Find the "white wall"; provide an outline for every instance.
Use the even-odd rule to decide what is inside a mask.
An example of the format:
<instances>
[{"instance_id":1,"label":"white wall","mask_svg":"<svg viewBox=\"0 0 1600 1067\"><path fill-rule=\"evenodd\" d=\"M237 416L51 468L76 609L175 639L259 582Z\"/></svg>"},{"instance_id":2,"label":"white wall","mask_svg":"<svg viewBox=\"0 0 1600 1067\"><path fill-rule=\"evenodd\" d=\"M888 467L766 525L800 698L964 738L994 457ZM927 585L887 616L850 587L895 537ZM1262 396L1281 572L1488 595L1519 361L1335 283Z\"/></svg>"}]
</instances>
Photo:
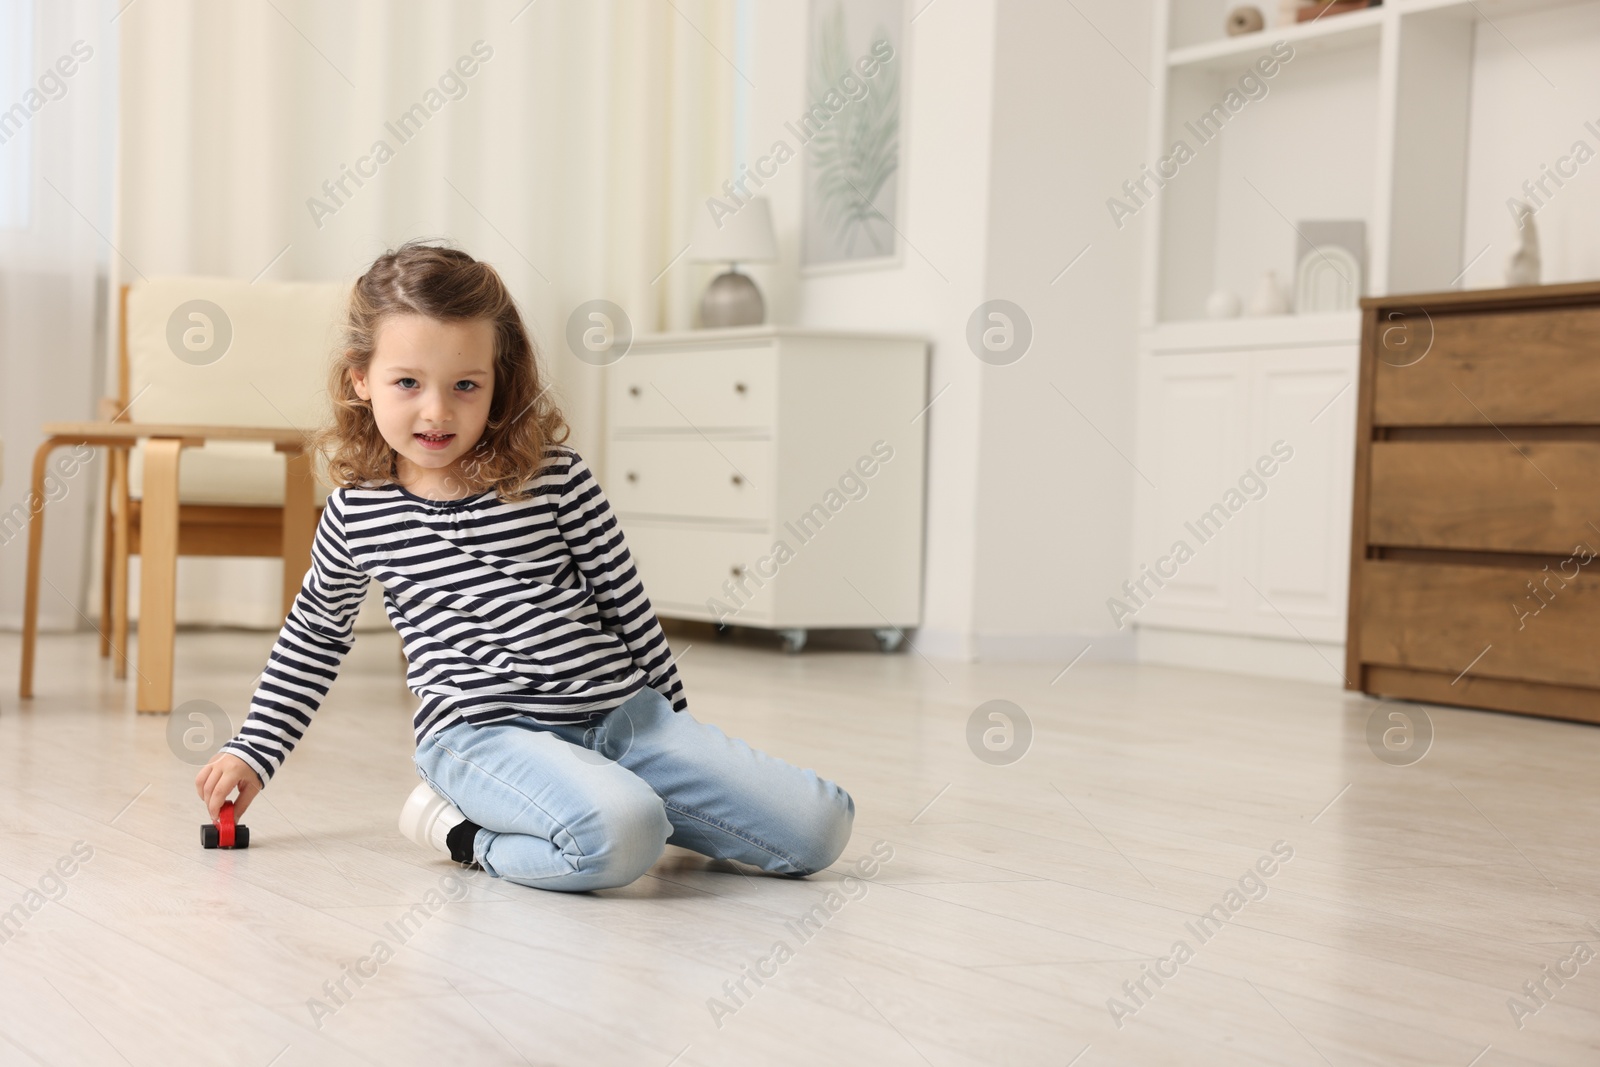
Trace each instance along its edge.
<instances>
[{"instance_id":1,"label":"white wall","mask_svg":"<svg viewBox=\"0 0 1600 1067\"><path fill-rule=\"evenodd\" d=\"M1468 260L1489 246L1464 277L1465 288L1503 286L1507 259L1516 247L1517 233L1505 203L1508 198L1526 198L1522 184L1542 177L1542 166L1553 168L1581 140L1595 154L1560 188L1548 181L1545 188L1554 192L1534 216L1541 243L1545 284L1600 278L1600 135L1584 124L1591 123L1600 131L1600 64L1596 63L1596 41L1600 39L1600 6L1591 2L1513 18L1495 17L1496 29L1479 26L1474 43L1471 122L1467 156L1467 207L1463 255ZM1537 107L1511 106L1506 101L1531 99Z\"/></svg>"},{"instance_id":2,"label":"white wall","mask_svg":"<svg viewBox=\"0 0 1600 1067\"><path fill-rule=\"evenodd\" d=\"M950 386L927 413L898 432L928 431L929 470L924 625L915 643L927 656L970 657L974 603L980 368L964 341L967 314L984 298L990 130L993 113L993 41L997 0L936 0L911 24L902 74L902 159L906 180L898 227L909 244L898 268L799 279L802 173L798 161L766 184L783 261L751 270L767 297L772 322L914 332L930 338L932 353L929 396ZM752 69L757 71L745 140L758 155L785 132L782 124L805 110L806 3L753 4ZM906 0L914 14L927 0Z\"/></svg>"},{"instance_id":3,"label":"white wall","mask_svg":"<svg viewBox=\"0 0 1600 1067\"><path fill-rule=\"evenodd\" d=\"M930 437L924 624L915 642L929 656L1057 659L1096 639L1095 656L1114 651L1097 576L1124 569L1131 527L1132 471L1048 384L1057 383L1123 452L1132 452L1139 229L1109 227L1102 202L1140 162L1149 88L1116 50L1148 69L1150 3L1088 0L1077 5L1091 23L1055 0L907 0L911 22L903 79L904 211L898 225L908 244L899 267L798 279L802 180L799 166L768 183L783 262L753 269L776 322L916 331L932 342L929 396L939 396L922 420ZM758 71L745 141L759 153L804 106L805 3L757 5L751 68ZM1021 304L1036 328L1034 345L1020 362L1004 367L985 365L967 347L967 321L979 304L996 297ZM1071 272L1050 284L1076 253L1091 240L1096 246Z\"/></svg>"},{"instance_id":4,"label":"white wall","mask_svg":"<svg viewBox=\"0 0 1600 1067\"><path fill-rule=\"evenodd\" d=\"M1103 204L1142 163L1150 98L1151 3L1096 0L1069 5L1050 0L1001 0L997 39L985 298L1006 298L1024 307L1035 329L1032 347L1020 361L1007 366L983 366L974 627L981 658L1068 661L1092 641L1091 658L1131 656L1129 633L1117 635L1104 608L1105 590L1120 581L1128 564L1133 516L1136 341L1142 225L1138 219L1116 230Z\"/></svg>"}]
</instances>

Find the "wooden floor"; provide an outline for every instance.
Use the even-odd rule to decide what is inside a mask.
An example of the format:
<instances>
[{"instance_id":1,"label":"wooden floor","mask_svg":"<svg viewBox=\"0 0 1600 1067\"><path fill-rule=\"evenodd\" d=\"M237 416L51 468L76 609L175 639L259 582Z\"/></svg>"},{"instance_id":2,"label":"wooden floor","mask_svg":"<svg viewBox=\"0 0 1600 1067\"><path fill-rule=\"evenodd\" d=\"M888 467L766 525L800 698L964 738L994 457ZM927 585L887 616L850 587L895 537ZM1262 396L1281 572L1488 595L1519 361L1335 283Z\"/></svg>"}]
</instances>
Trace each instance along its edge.
<instances>
[{"instance_id":1,"label":"wooden floor","mask_svg":"<svg viewBox=\"0 0 1600 1067\"><path fill-rule=\"evenodd\" d=\"M1432 751L1411 767L1380 762L1366 741L1370 703L1325 686L1121 664L961 664L814 646L795 658L751 637L720 643L698 628L671 631L694 712L758 746L837 779L857 799L856 833L837 869L802 880L761 877L673 849L648 876L627 889L579 896L541 892L466 873L398 836L397 807L415 782L409 712L392 635L364 635L306 741L249 813L249 851L202 851L192 768L174 756L163 717L139 716L87 636L45 638L36 701L15 702L16 637L0 635L0 869L0 967L0 1064L506 1064L1241 1065L1567 1065L1600 1063L1600 963L1579 941L1600 948L1600 728L1434 707ZM239 721L271 634L183 633L179 638L177 700L211 700ZM1009 766L979 760L966 739L973 709L996 698L1020 705L1034 728L1029 751ZM842 881L842 868L876 848L893 855L868 879ZM1200 915L1217 906L1229 921L1200 927Z\"/></svg>"}]
</instances>

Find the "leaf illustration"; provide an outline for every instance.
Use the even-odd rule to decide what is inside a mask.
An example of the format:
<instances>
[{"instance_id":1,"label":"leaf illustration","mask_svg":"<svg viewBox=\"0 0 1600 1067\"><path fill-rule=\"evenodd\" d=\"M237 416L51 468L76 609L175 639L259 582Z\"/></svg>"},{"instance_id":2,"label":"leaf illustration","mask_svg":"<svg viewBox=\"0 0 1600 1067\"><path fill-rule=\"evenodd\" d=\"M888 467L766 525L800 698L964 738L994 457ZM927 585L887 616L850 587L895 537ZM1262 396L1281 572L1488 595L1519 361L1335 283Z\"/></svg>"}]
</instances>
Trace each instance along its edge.
<instances>
[{"instance_id":1,"label":"leaf illustration","mask_svg":"<svg viewBox=\"0 0 1600 1067\"><path fill-rule=\"evenodd\" d=\"M808 145L821 219L850 257L855 257L858 239L867 241L871 253L886 254L892 251L892 227L875 202L898 170L899 99L898 62L882 63L872 79L855 75L857 82L866 86L866 95L850 100L812 138ZM808 88L813 104L820 104L830 91L838 91L840 80L854 71L845 47L842 0L824 20L814 48ZM876 27L872 40L888 40L888 31L881 24Z\"/></svg>"}]
</instances>

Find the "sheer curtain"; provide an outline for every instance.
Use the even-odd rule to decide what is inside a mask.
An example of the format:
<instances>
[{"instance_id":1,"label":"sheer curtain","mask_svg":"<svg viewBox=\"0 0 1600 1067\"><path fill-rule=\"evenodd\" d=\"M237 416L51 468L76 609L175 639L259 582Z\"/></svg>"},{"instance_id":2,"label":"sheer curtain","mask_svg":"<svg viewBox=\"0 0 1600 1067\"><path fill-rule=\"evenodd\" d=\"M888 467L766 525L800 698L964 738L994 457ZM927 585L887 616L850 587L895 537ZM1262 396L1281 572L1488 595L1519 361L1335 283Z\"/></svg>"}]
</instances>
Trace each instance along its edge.
<instances>
[{"instance_id":1,"label":"sheer curtain","mask_svg":"<svg viewBox=\"0 0 1600 1067\"><path fill-rule=\"evenodd\" d=\"M4 442L3 480L0 484L0 626L14 630L20 623L25 568L31 458L44 422L92 418L102 386L107 273L115 254L111 247L118 60L116 8L112 3L0 0L0 437ZM104 461L97 458L65 479L51 481L48 498L49 542L41 591L41 621L49 628L79 627L87 590L90 530Z\"/></svg>"},{"instance_id":2,"label":"sheer curtain","mask_svg":"<svg viewBox=\"0 0 1600 1067\"><path fill-rule=\"evenodd\" d=\"M188 272L245 279L353 279L378 252L415 236L446 236L500 268L524 310L574 430L572 444L599 467L602 369L579 362L565 347L566 316L585 301L605 297L626 309L636 333L690 326L695 297L711 270L676 258L687 244L691 209L731 173L735 0L464 1L386 0L333 4L304 0L139 0L119 18L122 54L119 169L114 286L137 277ZM277 562L187 559L180 566L179 621L276 625Z\"/></svg>"}]
</instances>

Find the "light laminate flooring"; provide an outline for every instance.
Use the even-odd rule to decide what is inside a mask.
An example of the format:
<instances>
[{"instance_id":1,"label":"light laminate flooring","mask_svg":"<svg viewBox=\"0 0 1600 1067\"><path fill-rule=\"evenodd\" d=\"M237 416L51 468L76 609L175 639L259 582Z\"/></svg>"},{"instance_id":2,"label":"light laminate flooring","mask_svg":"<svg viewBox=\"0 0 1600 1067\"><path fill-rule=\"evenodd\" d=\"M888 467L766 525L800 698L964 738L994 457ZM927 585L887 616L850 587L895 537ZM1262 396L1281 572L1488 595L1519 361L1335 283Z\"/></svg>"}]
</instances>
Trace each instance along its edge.
<instances>
[{"instance_id":1,"label":"light laminate flooring","mask_svg":"<svg viewBox=\"0 0 1600 1067\"><path fill-rule=\"evenodd\" d=\"M114 682L90 635L43 638L37 699L18 706L16 635L0 635L0 1064L16 1064L605 1064L1144 1065L1519 1067L1600 1064L1600 784L1600 728L1506 715L1431 707L1432 748L1409 767L1380 761L1367 739L1374 702L1325 686L1120 663L965 664L816 646L794 657L752 637L718 642L702 627L669 628L696 717L842 783L858 802L854 837L835 869L801 880L768 877L676 849L627 889L567 896L496 881L412 846L394 828L399 804L414 784L410 710L393 635L363 634L305 741L249 813L250 850L203 851L193 767L175 756L166 718L134 714L131 684ZM178 638L177 701L210 700L240 722L272 634L186 631ZM1020 760L986 763L968 742L974 709L1004 699L1025 711L1033 735ZM890 857L868 878L845 880L848 865L876 850ZM1219 905L1229 921L1200 928L1200 916Z\"/></svg>"}]
</instances>

